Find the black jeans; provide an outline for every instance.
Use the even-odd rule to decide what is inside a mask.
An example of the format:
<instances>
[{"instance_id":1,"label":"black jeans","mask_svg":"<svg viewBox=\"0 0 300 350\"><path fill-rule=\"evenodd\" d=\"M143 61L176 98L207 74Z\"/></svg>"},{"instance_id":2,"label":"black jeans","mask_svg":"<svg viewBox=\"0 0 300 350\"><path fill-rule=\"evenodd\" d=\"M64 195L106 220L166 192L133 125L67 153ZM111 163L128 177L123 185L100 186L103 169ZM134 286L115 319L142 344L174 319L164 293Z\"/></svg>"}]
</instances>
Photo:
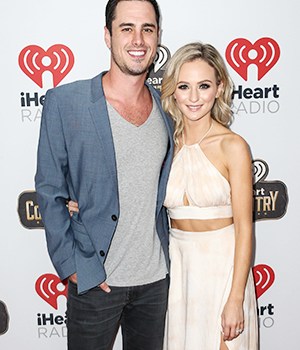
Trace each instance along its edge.
<instances>
[{"instance_id":1,"label":"black jeans","mask_svg":"<svg viewBox=\"0 0 300 350\"><path fill-rule=\"evenodd\" d=\"M150 284L131 287L110 287L112 292L106 293L97 287L82 295L78 295L76 285L69 282L67 309L68 347L69 350L111 350L120 325L121 327L124 350L161 350L163 346L165 315L167 306L169 279L167 278Z\"/></svg>"}]
</instances>

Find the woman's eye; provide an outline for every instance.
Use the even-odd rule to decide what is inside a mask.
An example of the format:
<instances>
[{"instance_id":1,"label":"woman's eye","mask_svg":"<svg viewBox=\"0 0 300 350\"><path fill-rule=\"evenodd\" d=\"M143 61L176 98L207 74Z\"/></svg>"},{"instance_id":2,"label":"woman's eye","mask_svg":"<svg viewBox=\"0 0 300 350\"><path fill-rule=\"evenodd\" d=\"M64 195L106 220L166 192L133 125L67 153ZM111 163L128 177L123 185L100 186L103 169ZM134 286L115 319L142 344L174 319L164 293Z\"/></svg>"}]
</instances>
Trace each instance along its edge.
<instances>
[{"instance_id":1,"label":"woman's eye","mask_svg":"<svg viewBox=\"0 0 300 350\"><path fill-rule=\"evenodd\" d=\"M203 84L202 84L198 87L201 89L207 89L211 86L209 84L205 83Z\"/></svg>"},{"instance_id":2,"label":"woman's eye","mask_svg":"<svg viewBox=\"0 0 300 350\"><path fill-rule=\"evenodd\" d=\"M178 88L178 89L183 90L187 89L189 87L185 84L181 84L183 85L179 85Z\"/></svg>"}]
</instances>

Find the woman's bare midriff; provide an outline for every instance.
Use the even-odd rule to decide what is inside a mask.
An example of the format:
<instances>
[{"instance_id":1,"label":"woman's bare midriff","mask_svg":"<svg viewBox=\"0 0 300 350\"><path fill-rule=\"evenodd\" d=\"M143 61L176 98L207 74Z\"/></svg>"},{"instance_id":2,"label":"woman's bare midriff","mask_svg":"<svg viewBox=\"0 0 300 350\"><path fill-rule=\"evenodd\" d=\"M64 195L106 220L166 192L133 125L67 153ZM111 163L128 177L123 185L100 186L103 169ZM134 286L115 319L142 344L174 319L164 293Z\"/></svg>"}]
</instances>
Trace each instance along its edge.
<instances>
[{"instance_id":1,"label":"woman's bare midriff","mask_svg":"<svg viewBox=\"0 0 300 350\"><path fill-rule=\"evenodd\" d=\"M191 219L171 219L171 227L177 229L184 231L194 232L198 232L211 231L221 229L232 224L233 224L233 218L231 217L232 218L212 219L207 220Z\"/></svg>"}]
</instances>

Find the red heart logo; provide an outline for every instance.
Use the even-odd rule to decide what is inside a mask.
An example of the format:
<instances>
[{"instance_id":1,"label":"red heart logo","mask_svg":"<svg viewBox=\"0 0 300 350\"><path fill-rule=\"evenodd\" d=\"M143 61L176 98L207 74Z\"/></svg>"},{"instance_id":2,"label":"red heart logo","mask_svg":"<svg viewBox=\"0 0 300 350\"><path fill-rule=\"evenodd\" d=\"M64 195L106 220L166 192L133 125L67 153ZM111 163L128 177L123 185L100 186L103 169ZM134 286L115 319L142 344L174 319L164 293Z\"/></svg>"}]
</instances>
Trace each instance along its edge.
<instances>
[{"instance_id":1,"label":"red heart logo","mask_svg":"<svg viewBox=\"0 0 300 350\"><path fill-rule=\"evenodd\" d=\"M268 265L260 264L261 265L257 265L252 268L255 283L256 295L257 299L269 289L274 282L275 278L275 274L273 269L269 266Z\"/></svg>"},{"instance_id":2,"label":"red heart logo","mask_svg":"<svg viewBox=\"0 0 300 350\"><path fill-rule=\"evenodd\" d=\"M46 51L40 47L35 45L31 45L26 47L20 52L19 57L19 65L23 72L40 87L43 88L42 76L45 71L51 71L53 78L53 83L54 87L58 85L62 80L70 71L74 64L74 56L71 50L65 45L58 44L52 46Z\"/></svg>"},{"instance_id":3,"label":"red heart logo","mask_svg":"<svg viewBox=\"0 0 300 350\"><path fill-rule=\"evenodd\" d=\"M264 37L258 40L253 44L248 40L243 38L239 38L232 41L228 46L226 50L226 57L227 61L232 68L246 81L247 81L248 74L247 71L250 64L254 64L257 66L258 74L258 80L260 80L277 62L280 56L280 50L279 46L276 41L271 38Z\"/></svg>"},{"instance_id":4,"label":"red heart logo","mask_svg":"<svg viewBox=\"0 0 300 350\"><path fill-rule=\"evenodd\" d=\"M35 284L35 289L38 295L45 301L50 305L57 310L58 309L58 305L57 300L60 295L65 295L63 296L67 297L67 287L68 289L66 282L61 281L59 277L53 274L44 274L38 278ZM62 288L57 287L60 285Z\"/></svg>"}]
</instances>

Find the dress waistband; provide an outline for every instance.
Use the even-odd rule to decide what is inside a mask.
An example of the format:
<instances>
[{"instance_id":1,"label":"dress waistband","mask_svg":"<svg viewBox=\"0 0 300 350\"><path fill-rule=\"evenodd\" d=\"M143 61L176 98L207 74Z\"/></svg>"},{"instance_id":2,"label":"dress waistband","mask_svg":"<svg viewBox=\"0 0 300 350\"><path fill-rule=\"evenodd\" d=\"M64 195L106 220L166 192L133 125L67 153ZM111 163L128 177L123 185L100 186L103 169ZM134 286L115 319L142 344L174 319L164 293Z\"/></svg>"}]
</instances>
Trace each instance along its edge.
<instances>
[{"instance_id":1,"label":"dress waistband","mask_svg":"<svg viewBox=\"0 0 300 350\"><path fill-rule=\"evenodd\" d=\"M207 207L200 208L202 207L190 206L182 206L168 209L168 214L171 219L198 219L203 220L207 219L230 218L232 217L232 208L230 204L225 206Z\"/></svg>"},{"instance_id":2,"label":"dress waistband","mask_svg":"<svg viewBox=\"0 0 300 350\"><path fill-rule=\"evenodd\" d=\"M212 238L210 237L222 236L227 237L233 235L234 235L234 224L232 224L216 230L206 231L199 231L201 232L195 231L185 231L174 228L170 228L169 232L171 237L181 240L186 240L197 239L197 238L201 239L205 237Z\"/></svg>"}]
</instances>

